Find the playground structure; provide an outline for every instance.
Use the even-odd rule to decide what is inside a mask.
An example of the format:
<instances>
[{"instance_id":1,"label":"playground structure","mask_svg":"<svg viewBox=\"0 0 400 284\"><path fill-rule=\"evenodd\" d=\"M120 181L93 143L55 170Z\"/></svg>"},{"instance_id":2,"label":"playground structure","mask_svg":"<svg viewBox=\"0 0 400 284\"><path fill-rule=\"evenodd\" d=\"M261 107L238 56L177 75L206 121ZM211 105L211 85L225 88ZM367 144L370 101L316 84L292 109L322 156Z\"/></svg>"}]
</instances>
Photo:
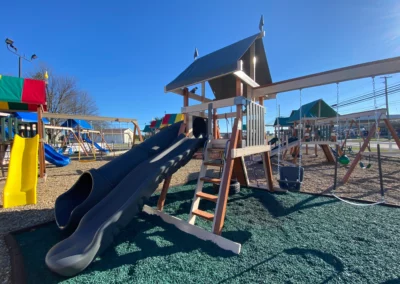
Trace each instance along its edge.
<instances>
[{"instance_id":1,"label":"playground structure","mask_svg":"<svg viewBox=\"0 0 400 284\"><path fill-rule=\"evenodd\" d=\"M237 179L241 185L276 192L282 192L274 184L271 162L271 147L265 140L265 116L264 99L275 99L278 93L315 86L380 75L400 72L400 57L367 63L276 83L272 83L262 40L264 31L198 59L169 84L165 88L165 92L172 92L183 96L183 107L181 111L185 116L183 123L173 124L123 155L102 167L85 172L73 187L58 198L55 206L57 224L61 230L73 230L73 234L53 247L46 256L46 264L53 271L65 276L72 276L82 271L112 242L113 236L130 221L132 217L140 211L144 201L148 199L160 182L164 181L156 209L144 205L143 211L158 216L185 232L205 240L210 240L222 248L239 254L242 245L221 236L224 224L230 183L232 179ZM187 163L197 150L203 146L204 157L187 221L166 214L163 209L172 177L179 168ZM244 160L244 157L261 154L267 186L263 188L249 183ZM298 145L294 155L301 157L302 143L306 138L303 122L301 96L298 126ZM235 118L227 139L219 139L218 119ZM199 204L203 199L216 203L215 214L200 209ZM202 191L205 182L219 184L218 194L210 194ZM213 223L211 232L196 226L197 216ZM206 176L207 167L220 167L222 174L220 179ZM205 97L205 85L207 81L211 87L217 100L212 100ZM189 87L201 84L201 96L189 91ZM324 145L330 145L332 137L328 135L327 141L308 141ZM189 99L198 100L200 104L189 106ZM211 159L212 152L221 154L220 159ZM56 114L44 114L49 118L62 118ZM301 173L301 164L292 168ZM221 110L232 107L233 111L224 113ZM301 184L302 177L290 182Z\"/></svg>"},{"instance_id":2,"label":"playground structure","mask_svg":"<svg viewBox=\"0 0 400 284\"><path fill-rule=\"evenodd\" d=\"M149 136L153 135L157 132L166 127L178 122L183 121L185 116L181 113L176 113L178 114L165 114L164 118L159 119L155 119L151 121L149 125L145 125L145 128L141 131L144 133Z\"/></svg>"},{"instance_id":3,"label":"playground structure","mask_svg":"<svg viewBox=\"0 0 400 284\"><path fill-rule=\"evenodd\" d=\"M273 192L278 190L274 187L274 182L270 160L271 148L264 140L264 112L263 103L265 99L275 99L277 94L294 90L301 90L306 88L386 74L396 73L400 72L400 57L392 58L347 67L287 80L272 84L262 42L263 32L238 42L196 60L172 82L165 87L165 92L172 92L183 96L183 104L182 113L186 114L185 121L187 125L187 135L192 135L192 126L194 118L199 116L208 120L208 142L204 147L204 158L193 199L188 222L170 216L162 211L167 194L171 177L165 180L158 204L157 209L145 207L145 211L158 215L167 222L172 223L182 230L205 240L211 240L221 247L236 253L240 253L240 244L228 240L220 237L225 219L229 184L233 176L243 185L252 186L247 183L247 174L242 157L262 153L264 170L268 185L265 189ZM310 137L316 126L323 127L328 134L332 128L331 119L327 118L327 123L305 117L306 124L311 126L303 131L301 106L298 117L299 145L295 145L294 157L301 156L303 138L305 144L323 145L328 151L324 153L331 162L335 161L333 154L328 146L338 143L336 137L332 135L323 135ZM232 135L230 139L213 139L218 136L217 120L233 116L235 120L232 130ZM194 226L196 217L200 217L213 223L211 234ZM203 198L216 203L216 209L214 214L197 209ZM219 183L219 190L218 195L213 195L202 192L203 182ZM205 177L207 166L215 166L222 167L222 175L220 179ZM208 155L209 151L223 151L223 159L217 161L209 160ZM207 81L215 94L216 100L211 100L205 97L205 85ZM224 113L220 114L216 111L220 108L236 106L236 112ZM188 91L190 87L201 83L201 96ZM291 182L301 184L300 171L301 165L292 167L299 172L299 177ZM245 119L247 136L243 141L242 126ZM189 106L189 98L201 102L199 105ZM357 163L358 157L351 164L350 169ZM225 66L219 66L223 61ZM374 132L371 128L370 135ZM394 138L394 131L391 131ZM240 45L243 49L239 50Z\"/></svg>"},{"instance_id":4,"label":"playground structure","mask_svg":"<svg viewBox=\"0 0 400 284\"><path fill-rule=\"evenodd\" d=\"M36 193L38 164L39 162L39 177L45 178L45 154L43 136L43 124L42 115L46 105L46 100L45 81L29 79L18 78L0 75L0 93L1 99L0 108L4 111L8 112L25 111L37 111L37 136L30 138L23 138L17 134L14 136L15 141L8 142L2 145L10 145L11 150L9 172L3 194L3 208L36 203ZM8 119L8 129L9 139L13 134L13 129L18 130L18 120ZM4 124L5 120L2 120L2 139L5 139L6 128Z\"/></svg>"},{"instance_id":5,"label":"playground structure","mask_svg":"<svg viewBox=\"0 0 400 284\"><path fill-rule=\"evenodd\" d=\"M337 113L321 99L317 100L301 106L301 109L303 125L300 125L300 116L299 118L300 109L292 111L290 117L283 117L279 116L275 121L274 125L275 131L275 136L280 138L273 141L275 145L280 141L281 145L275 146L271 151L271 157L277 155L279 151L283 150L282 160L286 160L288 150L293 158L293 163L296 163L298 157L299 147L299 139L302 139L302 143L306 148L306 154L308 154L309 146L314 146L315 156L317 156L318 146L322 149L327 161L334 163L335 159L330 146L336 145L336 135L334 131L334 124L317 124L318 119L336 117ZM289 129L284 130L285 126Z\"/></svg>"},{"instance_id":6,"label":"playground structure","mask_svg":"<svg viewBox=\"0 0 400 284\"><path fill-rule=\"evenodd\" d=\"M134 147L134 142L137 138L140 142L144 141L136 119L124 118L108 117L94 116L61 114L49 113L45 113L44 116L50 119L58 119L67 120L60 126L47 126L46 128L60 131L64 131L64 139L60 147L65 147L71 137L78 143L78 147L74 147L73 152L78 152L79 160L81 160L81 151L86 157L88 160L92 155L92 160L96 160L96 150L102 155L103 153L107 154L111 152L115 153L114 149L107 143L103 129L97 130L92 129L91 125L86 121L97 122L105 122L132 123L133 129L132 147Z\"/></svg>"}]
</instances>

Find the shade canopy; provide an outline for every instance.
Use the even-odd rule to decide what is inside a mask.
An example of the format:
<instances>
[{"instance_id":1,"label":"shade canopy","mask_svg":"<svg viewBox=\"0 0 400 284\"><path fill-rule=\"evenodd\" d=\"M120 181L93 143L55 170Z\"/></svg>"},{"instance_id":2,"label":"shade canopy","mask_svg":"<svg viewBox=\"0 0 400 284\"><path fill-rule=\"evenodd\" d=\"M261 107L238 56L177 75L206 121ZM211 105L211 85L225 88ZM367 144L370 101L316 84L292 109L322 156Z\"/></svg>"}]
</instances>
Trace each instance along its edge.
<instances>
[{"instance_id":1,"label":"shade canopy","mask_svg":"<svg viewBox=\"0 0 400 284\"><path fill-rule=\"evenodd\" d=\"M239 63L241 59L243 63L243 70L246 74L250 75L250 47L255 43L255 55L256 59L255 80L258 84L262 85L272 83L271 77L268 65L261 34L258 33L197 59L171 82L165 86L165 92L169 92L203 82L208 81L215 96L218 100L221 99L233 97L236 95L236 77L232 74L236 71L240 70ZM243 92L246 94L246 87Z\"/></svg>"},{"instance_id":2,"label":"shade canopy","mask_svg":"<svg viewBox=\"0 0 400 284\"><path fill-rule=\"evenodd\" d=\"M335 117L337 113L336 112L336 111L325 102L321 99L314 101L304 105L301 108L301 113L302 119L311 118L326 118ZM289 118L288 122L292 122L299 121L300 119L300 107L298 110L292 111L292 112Z\"/></svg>"},{"instance_id":3,"label":"shade canopy","mask_svg":"<svg viewBox=\"0 0 400 284\"><path fill-rule=\"evenodd\" d=\"M145 125L145 127L142 131L142 132L147 133L153 132L152 131L150 127L150 125Z\"/></svg>"},{"instance_id":4,"label":"shade canopy","mask_svg":"<svg viewBox=\"0 0 400 284\"><path fill-rule=\"evenodd\" d=\"M89 129L89 130L93 129L91 125L91 124L84 120L70 119L66 120L61 126L64 127L69 127L74 128L79 127L81 129Z\"/></svg>"},{"instance_id":5,"label":"shade canopy","mask_svg":"<svg viewBox=\"0 0 400 284\"><path fill-rule=\"evenodd\" d=\"M45 82L41 80L27 79L15 77L7 76L0 75L0 110L27 110L36 111L38 105L43 105L45 110L46 102L46 91Z\"/></svg>"},{"instance_id":6,"label":"shade canopy","mask_svg":"<svg viewBox=\"0 0 400 284\"><path fill-rule=\"evenodd\" d=\"M38 119L37 114L37 112L15 112L13 115L19 120L26 123L37 123ZM43 123L46 124L50 124L50 121L46 118L42 118Z\"/></svg>"},{"instance_id":7,"label":"shade canopy","mask_svg":"<svg viewBox=\"0 0 400 284\"><path fill-rule=\"evenodd\" d=\"M275 119L274 126L281 125L279 126L286 127L291 126L294 124L290 122L289 123L290 117L279 117L279 124L278 122L278 118Z\"/></svg>"}]
</instances>

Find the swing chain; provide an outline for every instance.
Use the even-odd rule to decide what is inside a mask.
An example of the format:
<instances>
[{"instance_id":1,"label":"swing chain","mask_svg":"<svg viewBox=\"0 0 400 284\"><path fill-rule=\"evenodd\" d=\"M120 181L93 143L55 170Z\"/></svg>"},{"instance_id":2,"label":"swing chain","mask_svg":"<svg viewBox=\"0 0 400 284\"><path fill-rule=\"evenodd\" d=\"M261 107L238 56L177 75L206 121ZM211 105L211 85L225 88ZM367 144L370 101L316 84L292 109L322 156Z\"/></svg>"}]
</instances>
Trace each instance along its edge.
<instances>
[{"instance_id":1,"label":"swing chain","mask_svg":"<svg viewBox=\"0 0 400 284\"><path fill-rule=\"evenodd\" d=\"M300 103L299 116L300 114L299 127L299 131L298 135L299 143L299 154L298 152L299 158L298 177L298 182L301 183L301 173L302 155L302 132L301 134L302 126L302 89L300 89L300 94L299 99ZM296 154L297 156L297 153Z\"/></svg>"}]
</instances>

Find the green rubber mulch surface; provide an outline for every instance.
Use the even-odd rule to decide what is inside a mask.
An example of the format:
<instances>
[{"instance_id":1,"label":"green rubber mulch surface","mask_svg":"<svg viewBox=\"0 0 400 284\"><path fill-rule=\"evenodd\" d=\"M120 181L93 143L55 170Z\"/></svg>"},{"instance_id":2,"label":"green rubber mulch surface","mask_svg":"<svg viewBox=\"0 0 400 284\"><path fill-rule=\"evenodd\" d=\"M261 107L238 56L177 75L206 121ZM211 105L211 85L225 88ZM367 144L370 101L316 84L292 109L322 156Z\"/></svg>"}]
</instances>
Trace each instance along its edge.
<instances>
[{"instance_id":1,"label":"green rubber mulch surface","mask_svg":"<svg viewBox=\"0 0 400 284\"><path fill-rule=\"evenodd\" d=\"M400 209L380 206L364 207L355 207L330 198L294 193L275 195L256 190L242 189L241 193L230 197L225 227L223 235L227 238L242 243L242 254L236 255L222 250L210 242L205 242L184 233L155 216L150 216L144 213L134 219L126 229L121 232L115 240L115 245L111 247L86 270L78 276L69 279L60 277L50 272L45 265L44 259L48 250L63 237L54 224L29 232L15 235L23 253L28 282L37 283L241 283L400 283ZM167 197L166 211L185 219L189 210L195 186L194 183L171 189ZM212 210L216 204L205 202L201 208ZM209 228L211 223L200 220L199 225ZM154 196L150 203L155 206L158 196Z\"/></svg>"}]
</instances>

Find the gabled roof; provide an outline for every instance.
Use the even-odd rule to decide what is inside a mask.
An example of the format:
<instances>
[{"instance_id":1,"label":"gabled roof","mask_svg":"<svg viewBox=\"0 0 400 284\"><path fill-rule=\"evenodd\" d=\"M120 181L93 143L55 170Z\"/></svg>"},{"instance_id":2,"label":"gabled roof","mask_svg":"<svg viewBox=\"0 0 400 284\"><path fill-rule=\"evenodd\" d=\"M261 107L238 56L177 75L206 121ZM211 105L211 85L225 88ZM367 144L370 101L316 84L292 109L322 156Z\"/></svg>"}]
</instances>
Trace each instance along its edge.
<instances>
[{"instance_id":1,"label":"gabled roof","mask_svg":"<svg viewBox=\"0 0 400 284\"><path fill-rule=\"evenodd\" d=\"M64 122L61 126L64 127L68 127L75 128L79 126L82 129L92 129L92 127L88 122L84 120L68 119L68 120Z\"/></svg>"},{"instance_id":2,"label":"gabled roof","mask_svg":"<svg viewBox=\"0 0 400 284\"><path fill-rule=\"evenodd\" d=\"M283 127L285 127L293 125L293 123L289 122L290 117L279 117L279 125ZM278 118L276 118L274 124L274 126L277 126L278 124Z\"/></svg>"},{"instance_id":3,"label":"gabled roof","mask_svg":"<svg viewBox=\"0 0 400 284\"><path fill-rule=\"evenodd\" d=\"M250 47L255 42L255 55L257 59L256 70L256 82L261 85L268 84L272 82L266 57L262 38L259 33L251 36L197 59L170 83L165 86L165 92L168 92L197 84L201 82L208 81L217 99L229 98L235 96L236 78L233 73L238 70L238 61L243 59L243 71L250 75Z\"/></svg>"},{"instance_id":4,"label":"gabled roof","mask_svg":"<svg viewBox=\"0 0 400 284\"><path fill-rule=\"evenodd\" d=\"M325 102L321 99L314 101L304 105L301 108L301 112L302 118L324 118L335 117L336 115L336 111ZM291 115L289 118L288 122L292 122L299 121L300 119L300 107L298 110L292 111Z\"/></svg>"}]
</instances>

